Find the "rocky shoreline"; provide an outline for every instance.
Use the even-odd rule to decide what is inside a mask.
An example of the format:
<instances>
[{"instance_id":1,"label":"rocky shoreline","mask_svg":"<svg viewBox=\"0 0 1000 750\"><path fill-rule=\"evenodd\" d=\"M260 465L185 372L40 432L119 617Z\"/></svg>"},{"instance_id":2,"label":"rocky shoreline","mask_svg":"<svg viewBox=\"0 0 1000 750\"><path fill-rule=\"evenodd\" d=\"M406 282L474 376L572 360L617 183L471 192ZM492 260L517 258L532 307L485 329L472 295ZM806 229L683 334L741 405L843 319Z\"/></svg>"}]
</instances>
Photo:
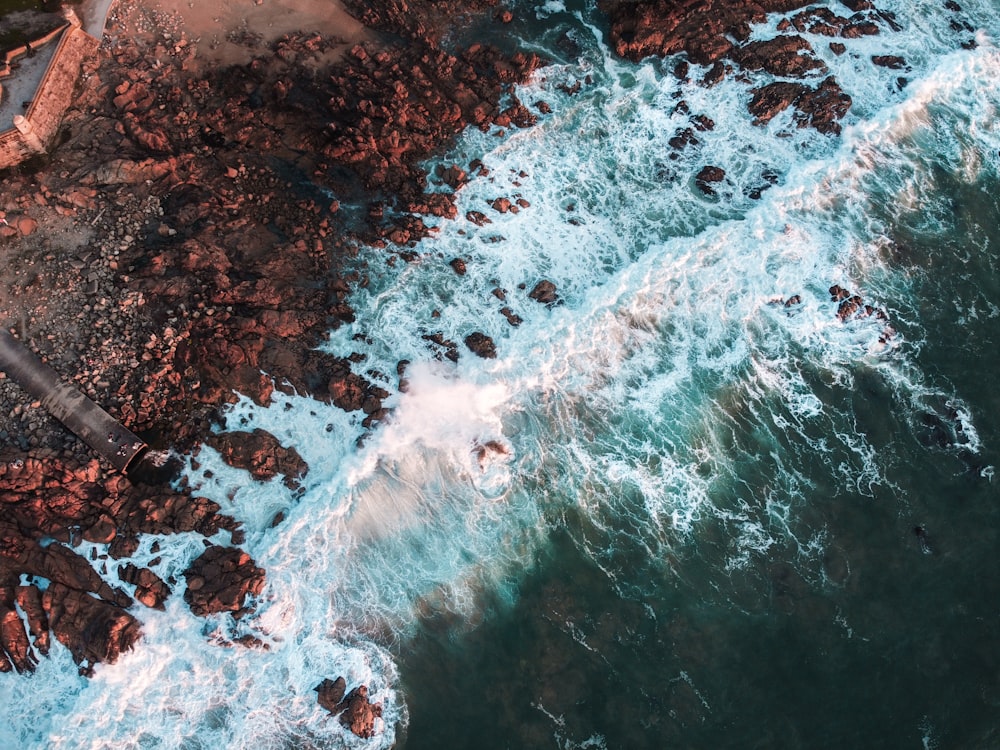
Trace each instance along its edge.
<instances>
[{"instance_id":1,"label":"rocky shoreline","mask_svg":"<svg viewBox=\"0 0 1000 750\"><path fill-rule=\"evenodd\" d=\"M355 263L358 239L404 247L428 233L420 214L454 216L452 196L432 193L418 162L447 145L469 122L484 127L505 117L500 102L514 83L525 81L542 61L476 44L446 53L439 45L441 31L472 8L456 3L414 3L406 13L391 2L365 8L362 17L375 39L352 48L331 66L323 62L345 42L310 32L286 35L269 45L251 33L231 34L227 41L247 47L250 63L221 69L200 64L196 40L187 37L179 16L121 2L113 8L99 59L89 63L55 155L0 175L0 231L8 263L0 293L2 323L48 363L155 448L188 453L205 441L258 481L282 474L294 486L308 470L299 456L265 432L211 434L224 420L219 410L242 394L267 405L275 388L302 393L364 415L369 427L384 418L390 378L377 372L367 379L353 373L350 362L314 350L328 331L354 315L345 299L352 285L363 282ZM29 671L49 647L49 632L68 647L85 673L98 661L112 662L141 636L141 615L131 604L161 607L177 582L129 563L118 569L122 587L109 586L94 570L135 552L140 535L195 531L206 537L207 550L186 572L185 599L197 615L248 611L265 575L239 547L243 534L215 503L162 483L164 472L140 470L129 479L114 474L6 378L0 381L0 534L0 613L3 619L0 671ZM90 561L73 550L80 539L109 546ZM368 207L359 218L340 211L340 200ZM229 546L207 542L221 531L228 532ZM493 3L480 3L475 12L488 14Z\"/></svg>"},{"instance_id":2,"label":"rocky shoreline","mask_svg":"<svg viewBox=\"0 0 1000 750\"><path fill-rule=\"evenodd\" d=\"M371 428L389 415L382 402L399 384L396 373L355 373L354 362L315 350L330 330L353 318L348 293L367 281L358 247L382 248L387 260L411 260L415 242L431 233L423 217L455 217L454 193L432 191L421 161L444 150L469 124L486 129L532 127L546 103L522 104L512 90L546 62L533 54L503 51L461 36L472 19L502 27L514 14L494 1L348 2L344 7L365 25L370 39L357 45L306 29L268 42L248 28L231 30L226 42L246 50L248 64L206 66L178 15L127 1L114 6L99 57L88 65L55 154L0 175L0 249L8 262L0 278L0 323L155 449L189 453L206 443L257 481L279 476L296 488L309 469L295 451L264 431L212 433L240 393L266 406L275 390L301 393L358 413ZM149 467L128 479L113 473L7 379L0 379L0 671L30 672L55 635L86 672L97 662L112 662L141 637L141 613L132 602L159 608L179 582L127 562L118 571L122 587L109 586L96 570L134 554L141 535L193 531L205 536L206 550L185 573L185 600L197 615L249 612L267 574L242 550L242 531L215 503L164 483L169 468ZM706 67L705 86L739 71L764 70L780 79L753 91L748 111L760 126L791 107L796 125L835 135L851 103L801 34L846 38L892 28L893 18L865 0L843 0L845 15L809 8L800 0L706 0L680 5L662 0L602 1L614 50L626 59L681 54L675 74L687 79L691 63ZM331 712L365 713L363 732L370 731L366 690L345 695L342 684L322 691ZM791 13L773 40L749 42L749 26L773 12ZM691 114L691 127L674 134L673 148L689 148L712 123L708 114ZM457 191L476 165L451 165L435 177ZM721 168L705 165L696 184L709 196L726 177ZM493 340L475 333L464 344L479 357L496 356ZM541 304L558 304L555 285L545 280L530 293ZM108 547L89 561L73 549L81 539ZM886 57L872 63L904 70L905 60Z\"/></svg>"}]
</instances>

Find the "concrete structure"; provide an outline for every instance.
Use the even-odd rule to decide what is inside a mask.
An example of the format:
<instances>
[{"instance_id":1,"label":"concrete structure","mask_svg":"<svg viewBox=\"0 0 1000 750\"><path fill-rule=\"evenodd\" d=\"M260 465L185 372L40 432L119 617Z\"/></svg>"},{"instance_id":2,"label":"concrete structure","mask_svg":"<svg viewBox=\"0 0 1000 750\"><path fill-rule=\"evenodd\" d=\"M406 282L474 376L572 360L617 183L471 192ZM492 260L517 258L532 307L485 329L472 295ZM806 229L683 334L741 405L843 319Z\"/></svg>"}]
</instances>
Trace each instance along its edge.
<instances>
[{"instance_id":1,"label":"concrete structure","mask_svg":"<svg viewBox=\"0 0 1000 750\"><path fill-rule=\"evenodd\" d=\"M0 368L46 408L50 413L119 471L126 472L140 454L148 449L145 443L77 389L61 380L58 374L31 352L6 330L0 328Z\"/></svg>"},{"instance_id":2,"label":"concrete structure","mask_svg":"<svg viewBox=\"0 0 1000 750\"><path fill-rule=\"evenodd\" d=\"M57 135L64 114L71 101L85 61L96 54L100 41L83 30L79 20L70 8L64 12L66 24L24 46L6 53L0 61L0 169L11 167L48 149Z\"/></svg>"}]
</instances>

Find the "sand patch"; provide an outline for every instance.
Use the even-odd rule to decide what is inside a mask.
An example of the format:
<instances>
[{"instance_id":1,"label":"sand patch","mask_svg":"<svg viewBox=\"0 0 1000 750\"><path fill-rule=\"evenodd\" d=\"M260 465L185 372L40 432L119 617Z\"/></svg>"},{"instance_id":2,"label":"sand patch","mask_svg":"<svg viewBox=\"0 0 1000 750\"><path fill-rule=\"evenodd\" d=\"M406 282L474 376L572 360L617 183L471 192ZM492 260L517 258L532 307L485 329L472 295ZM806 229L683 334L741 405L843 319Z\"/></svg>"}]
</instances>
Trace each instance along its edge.
<instances>
[{"instance_id":1,"label":"sand patch","mask_svg":"<svg viewBox=\"0 0 1000 750\"><path fill-rule=\"evenodd\" d=\"M228 0L207 3L203 0L148 0L148 8L179 16L184 33L190 39L199 39L197 56L201 61L225 65L249 63L256 52L250 40L255 39L265 46L288 34L299 32L320 34L327 40L337 40L341 42L317 59L318 64L332 62L353 45L371 38L371 32L346 12L338 0L258 0Z\"/></svg>"}]
</instances>

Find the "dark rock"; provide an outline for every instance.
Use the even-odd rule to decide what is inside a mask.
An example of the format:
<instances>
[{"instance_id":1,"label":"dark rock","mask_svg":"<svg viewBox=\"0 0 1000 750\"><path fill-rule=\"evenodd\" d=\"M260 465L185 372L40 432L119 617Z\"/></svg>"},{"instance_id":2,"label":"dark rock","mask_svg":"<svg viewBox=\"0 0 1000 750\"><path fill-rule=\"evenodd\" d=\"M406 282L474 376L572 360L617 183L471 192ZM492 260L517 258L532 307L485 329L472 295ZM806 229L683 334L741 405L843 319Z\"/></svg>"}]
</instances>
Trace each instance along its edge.
<instances>
[{"instance_id":1,"label":"dark rock","mask_svg":"<svg viewBox=\"0 0 1000 750\"><path fill-rule=\"evenodd\" d=\"M755 118L755 124L764 125L779 113L793 104L797 111L795 119L798 127L810 126L823 133L840 133L839 121L851 107L851 98L845 94L832 77L828 77L817 88L812 89L803 84L794 82L775 82L754 90L749 109Z\"/></svg>"},{"instance_id":2,"label":"dark rock","mask_svg":"<svg viewBox=\"0 0 1000 750\"><path fill-rule=\"evenodd\" d=\"M695 183L700 190L707 195L715 195L715 191L712 185L723 181L725 177L725 171L721 168L709 165L702 168L695 178Z\"/></svg>"},{"instance_id":3,"label":"dark rock","mask_svg":"<svg viewBox=\"0 0 1000 750\"><path fill-rule=\"evenodd\" d=\"M850 96L845 93L832 77L827 77L817 88L806 91L796 102L798 113L796 120L799 127L812 127L821 133L830 134L839 134L841 130L840 121L851 107L852 101Z\"/></svg>"},{"instance_id":4,"label":"dark rock","mask_svg":"<svg viewBox=\"0 0 1000 750\"><path fill-rule=\"evenodd\" d=\"M506 306L500 309L500 313L504 315L510 325L514 327L518 326L523 322L522 318L513 312L510 308Z\"/></svg>"},{"instance_id":5,"label":"dark rock","mask_svg":"<svg viewBox=\"0 0 1000 750\"><path fill-rule=\"evenodd\" d=\"M798 101L801 96L809 89L806 85L798 83L778 81L753 90L753 94L749 107L749 111L755 118L754 124L759 125L766 124L777 115Z\"/></svg>"},{"instance_id":6,"label":"dark rock","mask_svg":"<svg viewBox=\"0 0 1000 750\"><path fill-rule=\"evenodd\" d=\"M598 7L609 16L611 40L617 55L635 61L651 55L664 56L686 52L691 61L700 65L709 65L730 53L733 47L730 37L740 40L747 37L750 24L762 22L770 12L786 12L810 4L805 0L756 0L752 2L716 2L712 0L692 0L682 3L666 0L601 0Z\"/></svg>"},{"instance_id":7,"label":"dark rock","mask_svg":"<svg viewBox=\"0 0 1000 750\"><path fill-rule=\"evenodd\" d=\"M496 211L502 214L510 211L512 207L511 201L508 198L500 197L493 200L491 203L492 208Z\"/></svg>"},{"instance_id":8,"label":"dark rock","mask_svg":"<svg viewBox=\"0 0 1000 750\"><path fill-rule=\"evenodd\" d=\"M668 143L673 149L680 150L689 145L697 145L700 141L695 137L693 129L689 128L681 128L669 139Z\"/></svg>"},{"instance_id":9,"label":"dark rock","mask_svg":"<svg viewBox=\"0 0 1000 750\"><path fill-rule=\"evenodd\" d=\"M368 688L364 685L358 686L345 696L346 682L342 676L335 680L325 679L314 689L318 693L317 702L332 715L340 714L340 722L357 736L366 739L373 737L375 733L375 723L382 715L382 704L372 704L368 699Z\"/></svg>"},{"instance_id":10,"label":"dark rock","mask_svg":"<svg viewBox=\"0 0 1000 750\"><path fill-rule=\"evenodd\" d=\"M435 355L439 360L442 356L456 363L460 357L457 348L457 344L453 341L444 338L443 334L438 333L424 335L422 338L437 347L435 351Z\"/></svg>"},{"instance_id":11,"label":"dark rock","mask_svg":"<svg viewBox=\"0 0 1000 750\"><path fill-rule=\"evenodd\" d=\"M112 603L92 597L84 591L70 588L60 583L51 583L41 598L52 632L58 640L68 648L77 664L93 664L99 662L114 663L122 652L132 649L141 634L139 622L130 614Z\"/></svg>"},{"instance_id":12,"label":"dark rock","mask_svg":"<svg viewBox=\"0 0 1000 750\"><path fill-rule=\"evenodd\" d=\"M265 580L264 571L256 566L249 554L237 548L228 548L212 545L184 572L188 586L183 597L194 613L201 616L219 612L238 612L245 607L247 598L261 593Z\"/></svg>"},{"instance_id":13,"label":"dark rock","mask_svg":"<svg viewBox=\"0 0 1000 750\"><path fill-rule=\"evenodd\" d=\"M907 67L905 59L899 56L891 55L876 55L871 58L873 63L877 66L883 67L896 70L903 69Z\"/></svg>"},{"instance_id":14,"label":"dark rock","mask_svg":"<svg viewBox=\"0 0 1000 750\"><path fill-rule=\"evenodd\" d=\"M536 284L528 296L532 299L540 303L550 306L558 303L560 299L556 291L556 287L551 281L543 279Z\"/></svg>"},{"instance_id":15,"label":"dark rock","mask_svg":"<svg viewBox=\"0 0 1000 750\"><path fill-rule=\"evenodd\" d=\"M473 353L482 358L492 359L496 357L496 348L492 339L483 333L478 331L470 334L464 339L464 343Z\"/></svg>"},{"instance_id":16,"label":"dark rock","mask_svg":"<svg viewBox=\"0 0 1000 750\"><path fill-rule=\"evenodd\" d=\"M299 480L308 472L308 467L294 447L283 447L276 437L262 429L258 428L251 432L222 432L211 435L206 439L205 444L217 450L225 463L231 466L247 470L256 481L267 481L280 474L284 476L284 483L293 489L299 486Z\"/></svg>"},{"instance_id":17,"label":"dark rock","mask_svg":"<svg viewBox=\"0 0 1000 750\"><path fill-rule=\"evenodd\" d=\"M164 603L171 593L169 588L164 581L152 571L146 568L140 568L128 562L119 568L118 575L120 580L136 585L135 596L136 600L148 607L160 610L164 609Z\"/></svg>"},{"instance_id":18,"label":"dark rock","mask_svg":"<svg viewBox=\"0 0 1000 750\"><path fill-rule=\"evenodd\" d=\"M318 693L317 700L320 706L332 714L336 714L341 708L340 704L343 700L346 693L346 681L342 676L333 681L326 677L314 690Z\"/></svg>"},{"instance_id":19,"label":"dark rock","mask_svg":"<svg viewBox=\"0 0 1000 750\"><path fill-rule=\"evenodd\" d=\"M365 739L373 737L375 733L375 721L382 716L382 704L373 704L368 699L368 688L364 685L360 685L349 693L340 704L343 712L340 716L340 722L354 734Z\"/></svg>"},{"instance_id":20,"label":"dark rock","mask_svg":"<svg viewBox=\"0 0 1000 750\"><path fill-rule=\"evenodd\" d=\"M464 260L460 258L453 258L449 263L449 264L455 272L456 274L461 276L465 275L467 271L466 264Z\"/></svg>"},{"instance_id":21,"label":"dark rock","mask_svg":"<svg viewBox=\"0 0 1000 750\"><path fill-rule=\"evenodd\" d=\"M738 49L732 56L742 67L749 70L763 70L777 76L792 77L801 77L817 72L826 72L826 66L812 54L812 50L808 42L800 36L779 36L769 40L750 43Z\"/></svg>"}]
</instances>

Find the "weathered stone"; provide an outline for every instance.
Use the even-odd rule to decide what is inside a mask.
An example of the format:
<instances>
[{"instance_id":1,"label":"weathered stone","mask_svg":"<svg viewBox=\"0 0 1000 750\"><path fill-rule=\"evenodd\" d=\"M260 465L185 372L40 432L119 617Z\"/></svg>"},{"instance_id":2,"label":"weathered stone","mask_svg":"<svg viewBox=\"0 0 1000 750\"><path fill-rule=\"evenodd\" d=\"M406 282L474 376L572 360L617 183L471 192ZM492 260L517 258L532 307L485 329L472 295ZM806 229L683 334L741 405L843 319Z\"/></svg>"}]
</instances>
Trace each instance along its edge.
<instances>
[{"instance_id":1,"label":"weathered stone","mask_svg":"<svg viewBox=\"0 0 1000 750\"><path fill-rule=\"evenodd\" d=\"M264 571L255 565L249 554L237 548L227 548L212 545L183 573L189 584L183 597L194 613L200 616L221 612L237 612L245 608L248 598L259 594L263 588L265 580Z\"/></svg>"},{"instance_id":2,"label":"weathered stone","mask_svg":"<svg viewBox=\"0 0 1000 750\"><path fill-rule=\"evenodd\" d=\"M536 284L528 296L532 299L536 301L550 306L559 302L560 300L556 290L556 286L549 280L543 279Z\"/></svg>"},{"instance_id":3,"label":"weathered stone","mask_svg":"<svg viewBox=\"0 0 1000 750\"><path fill-rule=\"evenodd\" d=\"M470 334L464 339L464 343L473 353L482 358L491 359L496 358L496 348L492 339L484 333L476 331Z\"/></svg>"}]
</instances>

